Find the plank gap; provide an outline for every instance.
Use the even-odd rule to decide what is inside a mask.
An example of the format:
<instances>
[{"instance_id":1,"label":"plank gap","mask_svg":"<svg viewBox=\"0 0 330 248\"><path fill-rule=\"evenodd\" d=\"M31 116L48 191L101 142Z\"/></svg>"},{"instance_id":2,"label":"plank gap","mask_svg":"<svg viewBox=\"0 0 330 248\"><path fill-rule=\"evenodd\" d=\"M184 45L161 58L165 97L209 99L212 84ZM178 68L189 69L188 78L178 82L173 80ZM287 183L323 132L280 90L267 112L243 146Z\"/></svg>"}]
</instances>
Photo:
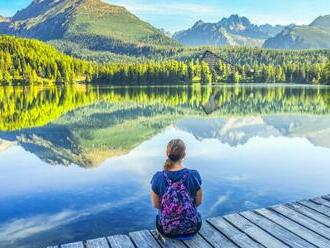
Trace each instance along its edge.
<instances>
[{"instance_id":1,"label":"plank gap","mask_svg":"<svg viewBox=\"0 0 330 248\"><path fill-rule=\"evenodd\" d=\"M290 244L287 243L283 240L277 237L272 233L268 231L260 225L253 221L247 218L243 215L240 212L239 215L244 218L248 221L252 223L258 227L262 230L267 233L274 238L285 244L286 246L290 247ZM276 223L272 223L275 225L280 227L282 226L280 226ZM261 218L264 218L262 217L264 216L260 215Z\"/></svg>"},{"instance_id":2,"label":"plank gap","mask_svg":"<svg viewBox=\"0 0 330 248\"><path fill-rule=\"evenodd\" d=\"M262 244L254 238L252 237L248 234L235 225L226 219L224 218L223 217L224 221L225 221L232 226L238 230L243 233L247 236L252 240L257 243L263 247L267 247L266 246Z\"/></svg>"},{"instance_id":3,"label":"plank gap","mask_svg":"<svg viewBox=\"0 0 330 248\"><path fill-rule=\"evenodd\" d=\"M309 201L315 202L314 203L319 205L322 206L329 208L330 208L330 201L327 201L320 197L318 198L314 198Z\"/></svg>"},{"instance_id":4,"label":"plank gap","mask_svg":"<svg viewBox=\"0 0 330 248\"><path fill-rule=\"evenodd\" d=\"M223 232L209 221L210 220L206 220L209 225L210 225L221 234L224 236L236 246L238 247L242 247L234 240L234 238L229 235L227 235L227 234ZM224 219L222 218L223 221L227 222L227 224L228 224L239 231L240 233L241 231L236 228L236 227L229 223Z\"/></svg>"},{"instance_id":5,"label":"plank gap","mask_svg":"<svg viewBox=\"0 0 330 248\"><path fill-rule=\"evenodd\" d=\"M328 210L325 206L316 204L310 201L303 201L301 202L297 202L301 205L318 212L319 213L329 218L330 218L330 209ZM324 209L325 208L327 209ZM329 222L330 224L330 221Z\"/></svg>"},{"instance_id":6,"label":"plank gap","mask_svg":"<svg viewBox=\"0 0 330 248\"><path fill-rule=\"evenodd\" d=\"M317 211L307 208L306 210L306 207L301 205L302 204L297 204L297 202L293 204L287 204L283 205L286 206L303 215L329 228L330 228L330 218L328 216L321 214L321 218L320 216L319 218L320 213L317 212ZM329 223L325 223L328 221ZM328 218L329 220L327 220Z\"/></svg>"},{"instance_id":7,"label":"plank gap","mask_svg":"<svg viewBox=\"0 0 330 248\"><path fill-rule=\"evenodd\" d=\"M277 212L271 209L263 208L265 209L261 209L255 210L255 213L261 215L266 218L270 221L273 222L287 230L287 231L292 233L307 241L308 242L318 246L318 247L322 247L326 248L330 247L330 240L327 239L318 233L317 233L301 224L296 222Z\"/></svg>"},{"instance_id":8,"label":"plank gap","mask_svg":"<svg viewBox=\"0 0 330 248\"><path fill-rule=\"evenodd\" d=\"M295 234L290 232L289 232L276 223L272 222L260 215L253 212L242 212L241 215L250 220L258 226L273 236L274 236L285 244L290 247L314 247L316 246L302 238L301 238Z\"/></svg>"},{"instance_id":9,"label":"plank gap","mask_svg":"<svg viewBox=\"0 0 330 248\"><path fill-rule=\"evenodd\" d=\"M268 209L272 211L273 211L282 216L290 220L303 227L316 234L329 240L330 240L330 236L329 238L328 236L315 231L315 230L304 224L296 220L296 219L286 215L282 213L275 208L271 207L273 208ZM301 213L294 210L290 208L289 208L290 210L295 212L299 215L303 215L305 217L303 218L309 219L315 222L316 222L316 221L310 218L309 217L302 214ZM316 224L322 225L322 224L317 222L318 223ZM285 207L283 204L282 207ZM325 226L324 226L325 228L327 227Z\"/></svg>"}]
</instances>

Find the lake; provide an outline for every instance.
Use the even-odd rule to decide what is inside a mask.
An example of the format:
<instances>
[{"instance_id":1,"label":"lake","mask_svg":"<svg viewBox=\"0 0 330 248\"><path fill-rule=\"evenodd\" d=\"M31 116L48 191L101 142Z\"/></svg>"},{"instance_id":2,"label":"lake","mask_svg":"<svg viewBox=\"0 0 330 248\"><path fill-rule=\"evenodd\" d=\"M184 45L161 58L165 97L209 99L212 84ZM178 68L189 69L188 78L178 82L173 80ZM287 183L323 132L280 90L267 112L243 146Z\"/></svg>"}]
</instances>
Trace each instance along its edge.
<instances>
[{"instance_id":1,"label":"lake","mask_svg":"<svg viewBox=\"0 0 330 248\"><path fill-rule=\"evenodd\" d=\"M199 210L204 218L268 206L330 193L330 88L325 87L236 85L202 86L197 84L190 86L113 87L95 87L82 85L61 87L0 87L0 247L40 247L144 229L153 229L156 212L151 206L149 196L151 177L157 170L161 170L165 159L165 146L171 138L182 138L187 144L186 167L198 169L203 179L204 203Z\"/></svg>"}]
</instances>

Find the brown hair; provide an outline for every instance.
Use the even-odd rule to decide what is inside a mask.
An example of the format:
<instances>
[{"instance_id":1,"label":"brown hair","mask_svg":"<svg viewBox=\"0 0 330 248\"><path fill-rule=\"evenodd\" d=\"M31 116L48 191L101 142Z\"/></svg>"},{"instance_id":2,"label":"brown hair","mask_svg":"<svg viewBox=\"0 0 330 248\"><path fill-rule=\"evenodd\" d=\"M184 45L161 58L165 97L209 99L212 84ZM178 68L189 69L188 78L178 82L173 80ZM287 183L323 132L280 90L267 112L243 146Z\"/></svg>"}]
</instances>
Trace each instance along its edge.
<instances>
[{"instance_id":1,"label":"brown hair","mask_svg":"<svg viewBox=\"0 0 330 248\"><path fill-rule=\"evenodd\" d=\"M186 153L186 147L184 143L181 139L174 139L170 141L167 146L167 155L168 157L165 162L164 166L164 170L167 171L171 169L175 164L176 163L180 161L185 157Z\"/></svg>"}]
</instances>

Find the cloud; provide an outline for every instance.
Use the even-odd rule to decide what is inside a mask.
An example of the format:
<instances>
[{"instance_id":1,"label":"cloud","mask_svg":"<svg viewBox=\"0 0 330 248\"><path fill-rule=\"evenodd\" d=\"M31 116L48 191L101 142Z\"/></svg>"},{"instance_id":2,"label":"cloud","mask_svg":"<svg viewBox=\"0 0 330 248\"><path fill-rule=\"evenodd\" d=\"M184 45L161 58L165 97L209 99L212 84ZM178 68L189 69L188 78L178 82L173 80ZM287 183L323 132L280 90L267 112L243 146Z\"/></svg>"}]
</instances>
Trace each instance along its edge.
<instances>
[{"instance_id":1,"label":"cloud","mask_svg":"<svg viewBox=\"0 0 330 248\"><path fill-rule=\"evenodd\" d=\"M216 211L219 206L220 206L229 199L229 194L225 194L227 195L222 195L218 197L217 201L211 206L208 214L206 215L211 216L214 212L215 211Z\"/></svg>"},{"instance_id":2,"label":"cloud","mask_svg":"<svg viewBox=\"0 0 330 248\"><path fill-rule=\"evenodd\" d=\"M39 215L27 218L24 218L13 220L5 224L0 227L0 241L5 242L13 241L19 239L28 237L41 232L49 230L58 226L66 224L78 219L80 215L74 211L64 211L51 215Z\"/></svg>"},{"instance_id":3,"label":"cloud","mask_svg":"<svg viewBox=\"0 0 330 248\"><path fill-rule=\"evenodd\" d=\"M68 209L52 214L42 214L33 216L26 218L14 219L0 226L0 242L11 242L19 239L23 239L48 230L74 222L83 217L94 215L107 210L125 205L130 204L141 199L141 197L145 195L145 192L138 192L138 193L130 197L114 202L105 203L83 209L73 210Z\"/></svg>"}]
</instances>

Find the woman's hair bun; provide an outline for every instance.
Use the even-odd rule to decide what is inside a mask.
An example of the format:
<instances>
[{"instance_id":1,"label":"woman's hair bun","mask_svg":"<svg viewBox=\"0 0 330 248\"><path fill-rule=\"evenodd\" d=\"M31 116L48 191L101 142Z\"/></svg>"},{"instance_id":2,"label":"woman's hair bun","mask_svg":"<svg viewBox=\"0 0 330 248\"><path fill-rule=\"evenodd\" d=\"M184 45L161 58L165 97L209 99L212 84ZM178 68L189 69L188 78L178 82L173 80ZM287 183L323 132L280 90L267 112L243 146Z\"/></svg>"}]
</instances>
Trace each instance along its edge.
<instances>
[{"instance_id":1,"label":"woman's hair bun","mask_svg":"<svg viewBox=\"0 0 330 248\"><path fill-rule=\"evenodd\" d=\"M176 162L180 160L181 158L179 155L171 154L169 155L168 156L168 157L171 161Z\"/></svg>"}]
</instances>

